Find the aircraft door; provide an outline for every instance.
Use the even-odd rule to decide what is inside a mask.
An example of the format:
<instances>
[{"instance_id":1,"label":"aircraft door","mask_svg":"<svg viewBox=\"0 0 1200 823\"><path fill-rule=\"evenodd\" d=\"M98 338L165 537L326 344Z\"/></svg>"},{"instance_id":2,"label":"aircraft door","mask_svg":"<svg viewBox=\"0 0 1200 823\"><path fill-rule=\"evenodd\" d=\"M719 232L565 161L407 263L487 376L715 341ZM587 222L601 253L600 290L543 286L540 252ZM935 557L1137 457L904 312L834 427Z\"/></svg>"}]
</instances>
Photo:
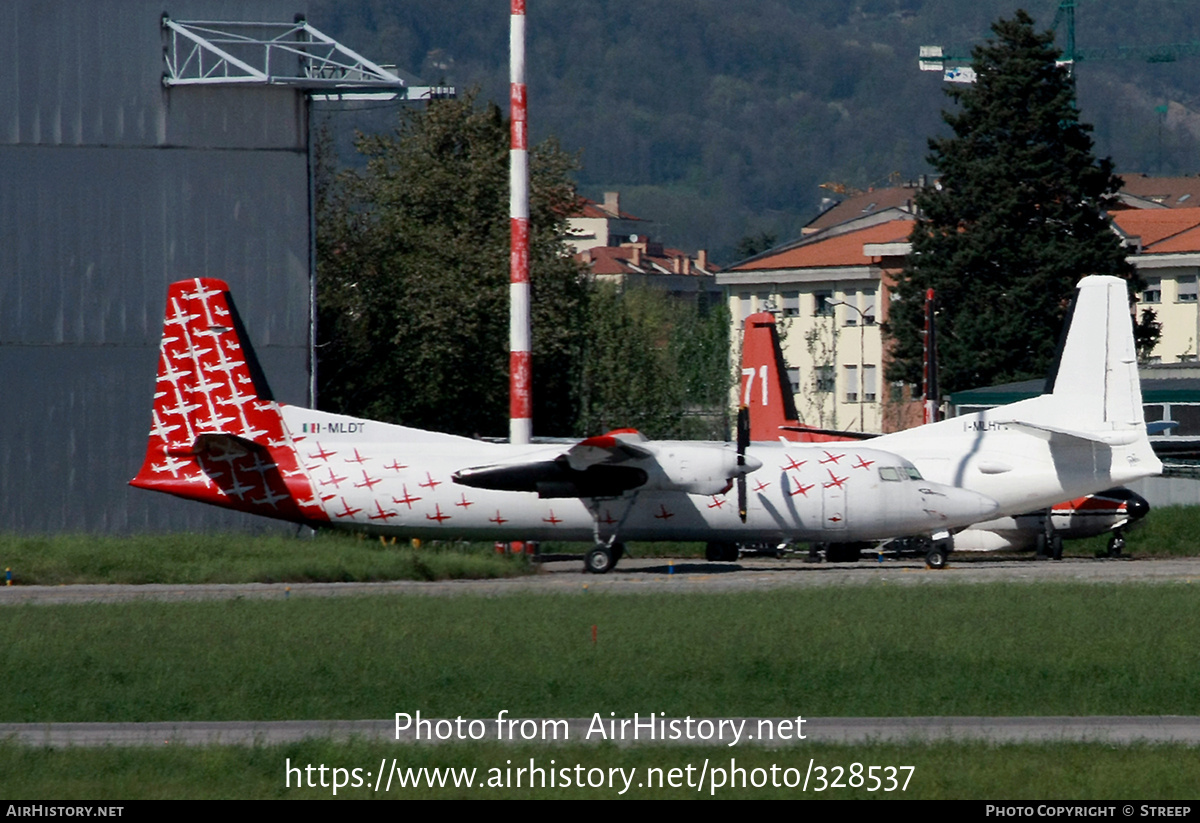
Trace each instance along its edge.
<instances>
[{"instance_id":1,"label":"aircraft door","mask_svg":"<svg viewBox=\"0 0 1200 823\"><path fill-rule=\"evenodd\" d=\"M823 483L823 504L824 528L828 530L835 530L844 531L846 527L846 516L847 512L846 497L846 491L843 483L836 482L836 478L832 481Z\"/></svg>"}]
</instances>

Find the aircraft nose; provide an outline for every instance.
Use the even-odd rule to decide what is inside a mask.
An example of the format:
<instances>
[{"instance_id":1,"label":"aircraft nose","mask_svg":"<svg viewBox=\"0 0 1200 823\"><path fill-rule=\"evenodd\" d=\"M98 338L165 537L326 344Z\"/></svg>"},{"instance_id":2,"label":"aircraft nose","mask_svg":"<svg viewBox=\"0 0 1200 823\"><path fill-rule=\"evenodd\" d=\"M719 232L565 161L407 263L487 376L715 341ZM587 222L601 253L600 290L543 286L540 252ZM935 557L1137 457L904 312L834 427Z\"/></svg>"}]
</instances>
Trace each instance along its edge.
<instances>
[{"instance_id":1,"label":"aircraft nose","mask_svg":"<svg viewBox=\"0 0 1200 823\"><path fill-rule=\"evenodd\" d=\"M1149 511L1150 507L1148 501L1136 493L1130 492L1130 496L1126 502L1126 510L1131 522L1135 522L1143 518Z\"/></svg>"},{"instance_id":2,"label":"aircraft nose","mask_svg":"<svg viewBox=\"0 0 1200 823\"><path fill-rule=\"evenodd\" d=\"M948 527L971 524L989 519L1000 507L997 501L984 495L964 489L943 486L929 490L934 493L926 496L926 505L940 515Z\"/></svg>"}]
</instances>

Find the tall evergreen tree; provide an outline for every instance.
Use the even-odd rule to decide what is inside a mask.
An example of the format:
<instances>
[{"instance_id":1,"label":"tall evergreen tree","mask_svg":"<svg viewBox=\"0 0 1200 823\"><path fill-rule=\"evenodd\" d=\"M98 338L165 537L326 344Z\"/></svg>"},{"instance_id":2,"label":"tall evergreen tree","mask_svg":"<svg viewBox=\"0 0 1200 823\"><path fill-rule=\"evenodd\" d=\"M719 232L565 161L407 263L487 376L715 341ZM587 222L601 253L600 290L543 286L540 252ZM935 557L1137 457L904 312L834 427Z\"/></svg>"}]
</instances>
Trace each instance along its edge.
<instances>
[{"instance_id":1,"label":"tall evergreen tree","mask_svg":"<svg viewBox=\"0 0 1200 823\"><path fill-rule=\"evenodd\" d=\"M954 136L930 141L930 161L940 176L936 186L922 190L915 199L921 213L910 236L912 247L891 308L888 330L895 344L888 378L919 384L922 366L923 299L928 287L937 292L939 375L943 391L954 391L1045 375L1051 363L1064 316L1077 281L1089 273L1122 276L1139 289L1141 284L1104 210L1122 185L1110 159L1095 159L1089 125L1080 122L1069 68L1058 64L1053 32L1036 32L1031 18L1021 10L1011 19L1001 19L992 26L994 37L972 51L976 82L947 89L960 110L942 113Z\"/></svg>"}]
</instances>

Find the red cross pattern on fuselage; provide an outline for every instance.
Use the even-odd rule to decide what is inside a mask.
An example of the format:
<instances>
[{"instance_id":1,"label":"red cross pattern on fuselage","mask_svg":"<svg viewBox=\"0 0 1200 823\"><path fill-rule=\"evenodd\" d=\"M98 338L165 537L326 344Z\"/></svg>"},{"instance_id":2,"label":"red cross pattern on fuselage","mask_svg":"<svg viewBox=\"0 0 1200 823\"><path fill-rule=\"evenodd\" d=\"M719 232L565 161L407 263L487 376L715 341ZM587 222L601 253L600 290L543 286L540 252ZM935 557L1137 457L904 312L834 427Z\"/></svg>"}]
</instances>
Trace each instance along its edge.
<instances>
[{"instance_id":1,"label":"red cross pattern on fuselage","mask_svg":"<svg viewBox=\"0 0 1200 823\"><path fill-rule=\"evenodd\" d=\"M344 462L356 463L361 464L366 462L372 458L361 456L356 447L354 450L355 458L346 458Z\"/></svg>"},{"instance_id":2,"label":"red cross pattern on fuselage","mask_svg":"<svg viewBox=\"0 0 1200 823\"><path fill-rule=\"evenodd\" d=\"M845 477L839 478L830 470L827 470L831 478L829 482L823 484L823 488L827 489L833 487L842 488L844 483L849 478Z\"/></svg>"},{"instance_id":3,"label":"red cross pattern on fuselage","mask_svg":"<svg viewBox=\"0 0 1200 823\"><path fill-rule=\"evenodd\" d=\"M785 453L785 457L790 461L788 465L781 467L781 470L785 472L795 470L797 470L809 461L797 461L796 459Z\"/></svg>"},{"instance_id":4,"label":"red cross pattern on fuselage","mask_svg":"<svg viewBox=\"0 0 1200 823\"><path fill-rule=\"evenodd\" d=\"M420 487L427 488L431 490L435 489L437 485L441 485L442 481L435 481L431 476L429 472L426 472L427 482L418 484Z\"/></svg>"},{"instance_id":5,"label":"red cross pattern on fuselage","mask_svg":"<svg viewBox=\"0 0 1200 823\"><path fill-rule=\"evenodd\" d=\"M551 509L549 513L550 514L549 518L542 518L543 522L549 523L556 526L563 521L556 517L552 509Z\"/></svg>"},{"instance_id":6,"label":"red cross pattern on fuselage","mask_svg":"<svg viewBox=\"0 0 1200 823\"><path fill-rule=\"evenodd\" d=\"M394 460L392 464L384 466L383 468L394 471L398 472L409 467L405 465L399 464L398 460Z\"/></svg>"},{"instance_id":7,"label":"red cross pattern on fuselage","mask_svg":"<svg viewBox=\"0 0 1200 823\"><path fill-rule=\"evenodd\" d=\"M813 488L815 484L804 485L802 482L797 481L793 478L789 478L795 486L794 490L789 491L789 495L792 496L801 495L807 497L807 492Z\"/></svg>"},{"instance_id":8,"label":"red cross pattern on fuselage","mask_svg":"<svg viewBox=\"0 0 1200 823\"><path fill-rule=\"evenodd\" d=\"M341 499L344 506L344 512L335 512L336 516L340 518L345 517L349 517L363 510L359 508L351 508L343 496Z\"/></svg>"},{"instance_id":9,"label":"red cross pattern on fuselage","mask_svg":"<svg viewBox=\"0 0 1200 823\"><path fill-rule=\"evenodd\" d=\"M394 503L402 503L408 506L411 511L413 503L420 500L423 498L410 496L407 490L406 483L403 487L403 491L404 497L398 499L393 496L392 499Z\"/></svg>"},{"instance_id":10,"label":"red cross pattern on fuselage","mask_svg":"<svg viewBox=\"0 0 1200 823\"><path fill-rule=\"evenodd\" d=\"M326 480L321 480L320 482L322 486L333 484L336 488L340 488L340 483L348 478L344 476L336 476L331 466L329 469L329 478Z\"/></svg>"},{"instance_id":11,"label":"red cross pattern on fuselage","mask_svg":"<svg viewBox=\"0 0 1200 823\"><path fill-rule=\"evenodd\" d=\"M443 514L440 510L440 505L435 505L435 515L425 514L427 520L436 520L440 524L445 520L451 519L451 515Z\"/></svg>"},{"instance_id":12,"label":"red cross pattern on fuselage","mask_svg":"<svg viewBox=\"0 0 1200 823\"><path fill-rule=\"evenodd\" d=\"M323 461L327 461L329 457L336 455L337 451L325 451L317 441L318 451L316 454L308 454L309 459L318 459Z\"/></svg>"},{"instance_id":13,"label":"red cross pattern on fuselage","mask_svg":"<svg viewBox=\"0 0 1200 823\"><path fill-rule=\"evenodd\" d=\"M665 507L665 505L660 503L660 513L655 515L654 514L655 519L667 520L674 516L674 513L668 511Z\"/></svg>"},{"instance_id":14,"label":"red cross pattern on fuselage","mask_svg":"<svg viewBox=\"0 0 1200 823\"><path fill-rule=\"evenodd\" d=\"M384 520L385 522L392 517L399 516L397 512L392 510L384 511L378 501L375 501L378 513L377 515L369 515L369 520Z\"/></svg>"},{"instance_id":15,"label":"red cross pattern on fuselage","mask_svg":"<svg viewBox=\"0 0 1200 823\"><path fill-rule=\"evenodd\" d=\"M509 521L506 519L502 518L501 513L497 509L495 518L489 518L489 522L496 523L498 526Z\"/></svg>"},{"instance_id":16,"label":"red cross pattern on fuselage","mask_svg":"<svg viewBox=\"0 0 1200 823\"><path fill-rule=\"evenodd\" d=\"M355 483L355 488L367 488L368 490L373 489L373 486L383 481L378 478L370 478L365 470L363 470L363 483Z\"/></svg>"},{"instance_id":17,"label":"red cross pattern on fuselage","mask_svg":"<svg viewBox=\"0 0 1200 823\"><path fill-rule=\"evenodd\" d=\"M715 494L712 497L712 503L708 504L709 509L716 508L721 509L728 502L727 500L718 498Z\"/></svg>"},{"instance_id":18,"label":"red cross pattern on fuselage","mask_svg":"<svg viewBox=\"0 0 1200 823\"><path fill-rule=\"evenodd\" d=\"M465 509L474 504L474 501L468 501L465 496L464 492L461 497L460 501L455 502L455 506L461 507Z\"/></svg>"},{"instance_id":19,"label":"red cross pattern on fuselage","mask_svg":"<svg viewBox=\"0 0 1200 823\"><path fill-rule=\"evenodd\" d=\"M859 462L854 464L850 468L857 469L868 469L875 461L867 461L860 455L855 455Z\"/></svg>"},{"instance_id":20,"label":"red cross pattern on fuselage","mask_svg":"<svg viewBox=\"0 0 1200 823\"><path fill-rule=\"evenodd\" d=\"M819 461L822 465L830 463L837 464L839 460L846 456L845 454L833 455L827 451L823 451L827 458L827 459Z\"/></svg>"}]
</instances>

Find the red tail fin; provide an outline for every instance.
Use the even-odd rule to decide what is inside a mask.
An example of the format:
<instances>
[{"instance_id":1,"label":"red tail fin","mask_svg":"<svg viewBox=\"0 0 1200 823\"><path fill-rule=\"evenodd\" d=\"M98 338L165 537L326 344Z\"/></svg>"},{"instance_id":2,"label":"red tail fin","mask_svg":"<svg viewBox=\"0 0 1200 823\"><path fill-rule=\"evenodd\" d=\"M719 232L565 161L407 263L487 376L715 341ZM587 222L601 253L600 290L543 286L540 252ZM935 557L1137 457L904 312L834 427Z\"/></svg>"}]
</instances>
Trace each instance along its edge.
<instances>
[{"instance_id":1,"label":"red tail fin","mask_svg":"<svg viewBox=\"0 0 1200 823\"><path fill-rule=\"evenodd\" d=\"M742 354L742 389L740 402L749 407L751 441L776 441L780 439L801 442L828 442L846 439L835 436L810 432L783 431L780 426L799 426L790 380L787 377L785 364L774 317L770 312L760 312L748 316L744 322Z\"/></svg>"},{"instance_id":2,"label":"red tail fin","mask_svg":"<svg viewBox=\"0 0 1200 823\"><path fill-rule=\"evenodd\" d=\"M174 283L169 287L152 414L152 424L144 464L130 485L288 520L328 520L321 508L296 501L315 501L311 482L297 460L293 440L256 362L224 281L198 278Z\"/></svg>"}]
</instances>

